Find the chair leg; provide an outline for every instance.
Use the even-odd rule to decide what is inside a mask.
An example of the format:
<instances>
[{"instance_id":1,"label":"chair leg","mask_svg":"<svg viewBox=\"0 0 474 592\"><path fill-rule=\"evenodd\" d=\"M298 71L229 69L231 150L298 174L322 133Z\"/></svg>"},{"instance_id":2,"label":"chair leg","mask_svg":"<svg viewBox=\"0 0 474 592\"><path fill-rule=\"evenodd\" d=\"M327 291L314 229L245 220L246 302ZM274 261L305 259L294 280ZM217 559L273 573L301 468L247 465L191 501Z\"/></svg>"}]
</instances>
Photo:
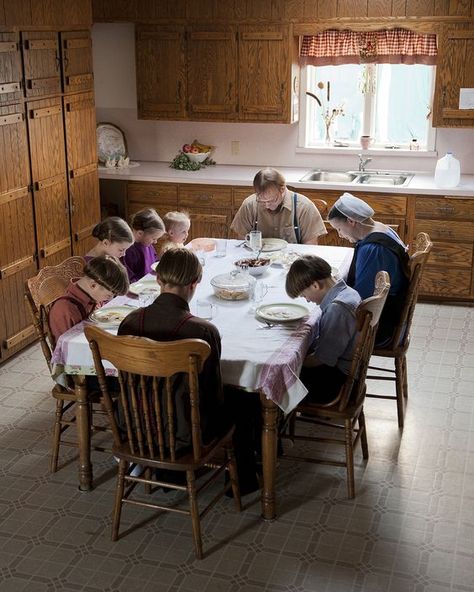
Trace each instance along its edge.
<instances>
[{"instance_id":1,"label":"chair leg","mask_svg":"<svg viewBox=\"0 0 474 592\"><path fill-rule=\"evenodd\" d=\"M233 449L232 447L227 447L226 452L228 463L229 476L231 483L233 495L237 511L240 512L242 511L241 499L240 490L238 479L237 469L236 462Z\"/></svg>"},{"instance_id":2,"label":"chair leg","mask_svg":"<svg viewBox=\"0 0 474 592\"><path fill-rule=\"evenodd\" d=\"M53 427L52 442L52 455L50 461L50 472L53 473L58 470L58 460L60 444L61 434L61 423L63 412L64 405L64 401L60 399L56 399L56 403L55 422Z\"/></svg>"},{"instance_id":3,"label":"chair leg","mask_svg":"<svg viewBox=\"0 0 474 592\"><path fill-rule=\"evenodd\" d=\"M404 382L403 371L403 360L397 357L395 360L396 393L398 422L399 428L403 428L404 422L404 391L403 386Z\"/></svg>"},{"instance_id":4,"label":"chair leg","mask_svg":"<svg viewBox=\"0 0 474 592\"><path fill-rule=\"evenodd\" d=\"M360 434L360 438L361 446L363 457L366 461L369 457L368 446L366 426L365 420L365 416L363 410L361 410L358 420Z\"/></svg>"},{"instance_id":5,"label":"chair leg","mask_svg":"<svg viewBox=\"0 0 474 592\"><path fill-rule=\"evenodd\" d=\"M186 471L187 481L187 485L190 507L192 521L193 539L196 557L199 559L203 559L202 544L199 509L195 484L195 476L193 471Z\"/></svg>"},{"instance_id":6,"label":"chair leg","mask_svg":"<svg viewBox=\"0 0 474 592\"><path fill-rule=\"evenodd\" d=\"M344 423L345 425L345 441L346 463L347 480L348 498L352 500L355 496L354 471L353 443L353 436L352 423L350 419L346 419Z\"/></svg>"},{"instance_id":7,"label":"chair leg","mask_svg":"<svg viewBox=\"0 0 474 592\"><path fill-rule=\"evenodd\" d=\"M403 375L403 393L406 400L408 397L408 383L407 364L406 355L403 355L402 361Z\"/></svg>"},{"instance_id":8,"label":"chair leg","mask_svg":"<svg viewBox=\"0 0 474 592\"><path fill-rule=\"evenodd\" d=\"M118 537L120 522L122 507L122 501L124 490L124 480L125 474L127 470L128 465L127 461L120 459L118 468L116 488L115 500L113 512L112 523L112 541L118 540Z\"/></svg>"},{"instance_id":9,"label":"chair leg","mask_svg":"<svg viewBox=\"0 0 474 592\"><path fill-rule=\"evenodd\" d=\"M292 442L294 445L294 441L296 422L296 412L293 412L289 420L288 425L288 430L289 438Z\"/></svg>"},{"instance_id":10,"label":"chair leg","mask_svg":"<svg viewBox=\"0 0 474 592\"><path fill-rule=\"evenodd\" d=\"M146 467L143 473L143 475L146 479L151 480L152 471L150 467ZM144 486L144 490L145 494L150 495L152 491L152 487L149 483L145 483Z\"/></svg>"}]
</instances>

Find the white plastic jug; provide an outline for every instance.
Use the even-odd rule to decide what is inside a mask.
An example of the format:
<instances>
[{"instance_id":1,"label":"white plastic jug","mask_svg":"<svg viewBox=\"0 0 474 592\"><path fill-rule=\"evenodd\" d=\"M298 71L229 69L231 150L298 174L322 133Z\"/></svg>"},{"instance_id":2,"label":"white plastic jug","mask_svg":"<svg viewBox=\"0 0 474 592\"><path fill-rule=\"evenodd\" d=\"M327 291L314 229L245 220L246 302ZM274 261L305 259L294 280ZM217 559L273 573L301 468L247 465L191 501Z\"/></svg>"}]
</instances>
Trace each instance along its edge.
<instances>
[{"instance_id":1,"label":"white plastic jug","mask_svg":"<svg viewBox=\"0 0 474 592\"><path fill-rule=\"evenodd\" d=\"M447 152L445 156L437 161L434 178L435 184L438 188L454 188L460 183L460 162L453 156L452 152Z\"/></svg>"}]
</instances>

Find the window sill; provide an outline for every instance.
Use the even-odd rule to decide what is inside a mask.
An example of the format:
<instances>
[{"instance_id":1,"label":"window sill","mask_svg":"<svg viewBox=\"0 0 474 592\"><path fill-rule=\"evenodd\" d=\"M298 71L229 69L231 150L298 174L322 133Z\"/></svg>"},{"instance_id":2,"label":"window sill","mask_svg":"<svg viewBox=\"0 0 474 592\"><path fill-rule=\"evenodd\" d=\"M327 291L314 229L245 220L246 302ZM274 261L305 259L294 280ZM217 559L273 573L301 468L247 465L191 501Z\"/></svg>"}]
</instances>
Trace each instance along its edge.
<instances>
[{"instance_id":1,"label":"window sill","mask_svg":"<svg viewBox=\"0 0 474 592\"><path fill-rule=\"evenodd\" d=\"M433 150L423 150L393 149L376 148L365 150L353 146L351 147L342 147L322 146L320 147L296 147L295 152L302 154L329 154L333 155L336 153L347 155L356 155L362 153L368 156L389 156L393 155L405 157L413 157L418 158L422 157L427 158L437 158L438 156L437 152Z\"/></svg>"}]
</instances>

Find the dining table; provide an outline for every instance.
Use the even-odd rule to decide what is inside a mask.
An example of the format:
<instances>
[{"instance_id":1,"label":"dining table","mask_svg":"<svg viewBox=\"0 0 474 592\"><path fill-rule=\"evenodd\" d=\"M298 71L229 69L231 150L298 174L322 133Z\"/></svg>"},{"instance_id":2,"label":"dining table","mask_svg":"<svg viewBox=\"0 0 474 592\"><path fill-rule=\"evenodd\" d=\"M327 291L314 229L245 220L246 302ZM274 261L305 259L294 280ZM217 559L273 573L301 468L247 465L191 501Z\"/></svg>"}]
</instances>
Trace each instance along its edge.
<instances>
[{"instance_id":1,"label":"dining table","mask_svg":"<svg viewBox=\"0 0 474 592\"><path fill-rule=\"evenodd\" d=\"M262 275L254 278L258 288L254 291L262 299L258 303L252 299L225 300L216 296L211 280L218 275L236 271L236 260L252 257L252 253L243 241L227 239L225 253L213 250L195 250L203 266L203 275L190 306L191 313L196 314L204 309L210 311L211 321L218 329L222 340L221 369L223 382L253 393L260 398L262 414L262 468L263 472L261 498L262 516L269 520L276 518L276 496L275 489L278 434L278 418L280 413L289 414L305 396L308 391L298 377L304 358L317 329L321 312L319 306L308 302L303 298L291 299L285 292L285 279L291 261L303 254L317 255L329 262L336 276L345 277L354 251L350 248L328 246L287 244L283 241L274 241L268 244L272 251L262 250L260 257L271 259ZM79 467L79 488L84 491L91 490L93 479L91 459L90 418L86 376L96 375L91 351L84 333L85 324L95 321L88 319L76 325L59 338L52 358L53 378L59 382L68 374L73 377L77 399L76 419L78 427ZM146 277L132 285L127 295L116 297L102 308L121 306L134 307L146 304L146 299L140 295L141 286L151 286L157 277L149 273ZM285 311L286 306L289 312L279 319L272 316L272 310ZM116 370L105 362L106 373L113 375ZM117 326L107 326L106 330L116 334ZM213 305L203 308L203 303Z\"/></svg>"}]
</instances>

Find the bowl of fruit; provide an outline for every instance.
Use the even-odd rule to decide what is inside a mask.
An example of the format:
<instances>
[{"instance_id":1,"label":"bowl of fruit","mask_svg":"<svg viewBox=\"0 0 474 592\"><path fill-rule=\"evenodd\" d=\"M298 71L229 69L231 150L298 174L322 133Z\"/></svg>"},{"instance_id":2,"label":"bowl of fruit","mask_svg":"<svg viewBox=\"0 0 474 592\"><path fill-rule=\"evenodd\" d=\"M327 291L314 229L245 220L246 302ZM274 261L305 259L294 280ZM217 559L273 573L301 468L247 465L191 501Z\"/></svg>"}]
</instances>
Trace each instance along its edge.
<instances>
[{"instance_id":1,"label":"bowl of fruit","mask_svg":"<svg viewBox=\"0 0 474 592\"><path fill-rule=\"evenodd\" d=\"M210 155L213 147L209 145L205 145L195 140L190 144L183 144L182 151L191 162L200 163L204 162Z\"/></svg>"}]
</instances>

